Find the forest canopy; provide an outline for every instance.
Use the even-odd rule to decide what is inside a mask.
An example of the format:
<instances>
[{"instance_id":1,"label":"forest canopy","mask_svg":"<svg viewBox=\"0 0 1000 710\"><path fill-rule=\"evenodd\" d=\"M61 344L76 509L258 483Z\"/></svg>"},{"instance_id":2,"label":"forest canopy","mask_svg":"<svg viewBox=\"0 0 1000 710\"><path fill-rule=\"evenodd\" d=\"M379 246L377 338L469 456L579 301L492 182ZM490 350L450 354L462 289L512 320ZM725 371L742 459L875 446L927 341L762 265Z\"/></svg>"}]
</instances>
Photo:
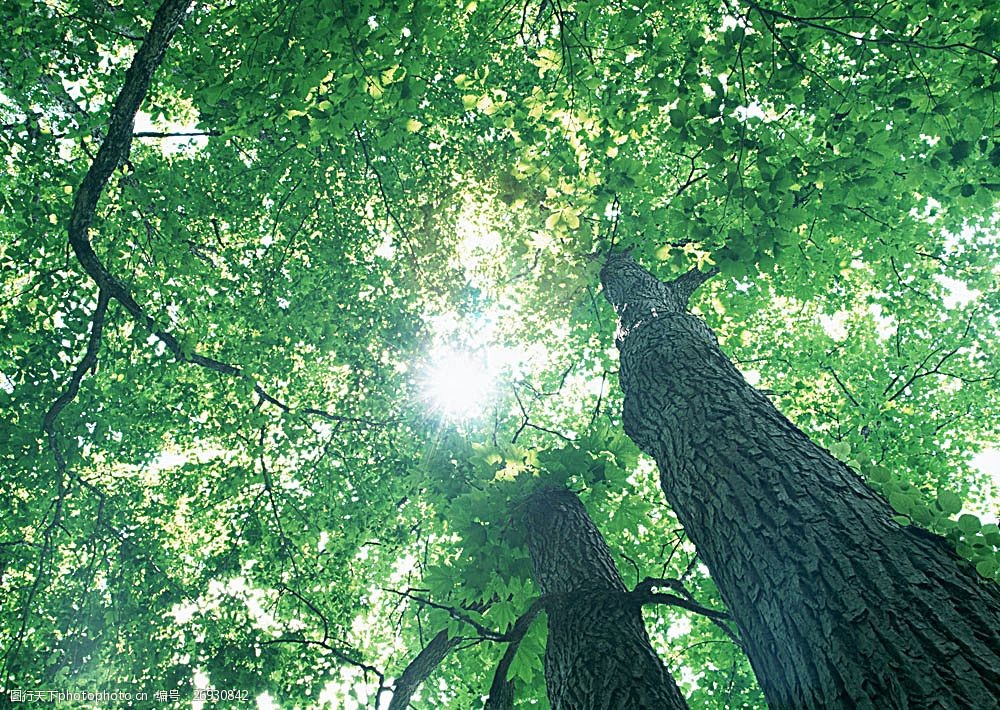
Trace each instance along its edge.
<instances>
[{"instance_id":1,"label":"forest canopy","mask_svg":"<svg viewBox=\"0 0 1000 710\"><path fill-rule=\"evenodd\" d=\"M623 431L615 312L600 279L609 255L626 253L660 279L697 278L688 308L714 331L724 355L791 421L887 499L896 524L936 532L983 582L1000 580L1000 348L1000 119L1000 19L984 1L889 2L868 8L834 0L729 0L678 4L541 0L402 3L230 2L21 0L0 5L0 422L0 691L174 692L185 703L199 688L234 689L264 707L389 707L411 693L412 708L479 707L490 694L499 665L517 706L549 707L543 658L549 633L534 536L545 527L536 502L554 488L572 490L617 569L609 578L639 602L650 642L692 708L767 707L712 575L662 494L655 464Z\"/></svg>"}]
</instances>

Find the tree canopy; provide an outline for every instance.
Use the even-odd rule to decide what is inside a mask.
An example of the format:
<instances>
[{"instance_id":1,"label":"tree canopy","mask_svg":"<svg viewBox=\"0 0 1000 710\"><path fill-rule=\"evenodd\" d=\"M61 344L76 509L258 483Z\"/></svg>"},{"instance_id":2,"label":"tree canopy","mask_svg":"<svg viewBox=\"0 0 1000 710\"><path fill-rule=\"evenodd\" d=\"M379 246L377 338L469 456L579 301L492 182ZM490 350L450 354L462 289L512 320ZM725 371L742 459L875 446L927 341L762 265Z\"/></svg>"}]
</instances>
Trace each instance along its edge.
<instances>
[{"instance_id":1,"label":"tree canopy","mask_svg":"<svg viewBox=\"0 0 1000 710\"><path fill-rule=\"evenodd\" d=\"M541 0L450 3L221 3L22 0L0 6L5 35L0 54L0 333L0 689L170 691L236 689L281 706L385 707L411 671L414 708L481 705L504 658L516 704L547 706L541 658L547 641L526 539L525 498L544 485L576 491L634 594L672 588L644 611L648 635L692 707L761 707L764 702L710 577L658 489L654 466L622 432L614 312L599 291L605 255L626 250L662 278L717 270L691 302L746 377L800 427L889 499L899 522L944 534L984 579L1000 580L999 479L971 465L972 456L1000 446L1000 242L999 21L986 1L889 2L872 8L812 0L667 4Z\"/></svg>"}]
</instances>

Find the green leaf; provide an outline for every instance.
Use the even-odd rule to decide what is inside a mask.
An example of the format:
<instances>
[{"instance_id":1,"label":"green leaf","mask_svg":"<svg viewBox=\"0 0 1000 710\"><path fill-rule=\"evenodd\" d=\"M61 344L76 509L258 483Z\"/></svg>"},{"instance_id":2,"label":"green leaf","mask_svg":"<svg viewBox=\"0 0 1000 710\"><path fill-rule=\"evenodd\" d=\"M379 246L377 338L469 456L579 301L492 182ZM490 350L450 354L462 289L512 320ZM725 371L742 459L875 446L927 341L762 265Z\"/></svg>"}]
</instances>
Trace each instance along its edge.
<instances>
[{"instance_id":1,"label":"green leaf","mask_svg":"<svg viewBox=\"0 0 1000 710\"><path fill-rule=\"evenodd\" d=\"M688 302L751 381L755 370L780 414L773 435L818 439L892 501L898 523L928 526L977 566L995 556L1000 530L962 517L963 496L981 497L983 474L965 469L962 453L996 441L997 370L995 198L1000 192L994 52L1000 24L984 3L886 5L873 41L856 39L864 20L837 20L841 34L795 20L723 22L710 4L552 3L473 9L468 2L358 5L220 3L186 18L146 91L121 91L152 70L127 71L154 13L138 3L11 1L0 8L14 46L2 63L0 233L0 546L12 588L31 591L32 603L0 604L0 636L25 629L5 661L23 687L45 688L57 673L71 685L111 690L115 679L172 689L202 666L216 687L243 687L306 708L325 692L332 706L373 703L376 679L344 675L331 655L300 640L338 638L354 661L398 675L440 628L469 637L471 628L393 589L505 625L537 596L522 500L542 484L577 490L629 586L647 574L682 577L708 606L719 601L715 583L699 564L657 485L691 484L694 496L723 496L713 522L682 512L693 538L711 536L721 520L779 526L803 516L793 483L837 495L835 481L804 479L774 486L766 515L727 494L725 472L699 469L709 450L725 451L729 463L775 460L761 443L735 447L684 420L707 413L712 427L737 428L743 394L718 392L669 337L684 320L663 317L654 288L640 312L607 304L600 275L605 255L627 250L661 279L719 266ZM691 707L765 707L754 673L716 626L694 620L682 662L699 682L687 689ZM422 702L452 709L480 705L503 644L460 644L439 668ZM644 397L677 423L660 473L622 429L622 375L629 390L626 422ZM544 707L545 623L540 619L518 658L518 703ZM668 336L641 358L671 391L645 390L614 345L618 315L641 322L632 343ZM142 107L136 130L208 134L102 142L116 96ZM963 44L954 51L919 50L926 87L900 70L901 46L880 40L913 35L929 46ZM93 213L73 216L74 198L95 156L111 157L110 179L75 204ZM92 276L115 292L94 358L87 356L98 293ZM151 327L175 333L187 357L176 358L148 335ZM67 227L89 225L92 248L67 249ZM784 3L774 10L807 18L825 11L815 3ZM651 637L668 638L669 617L645 616ZM720 579L744 576L738 555L721 561ZM441 393L468 405L457 415L435 404ZM802 552L818 574L839 561ZM846 489L824 514L858 503ZM890 552L906 567L906 546Z\"/></svg>"},{"instance_id":2,"label":"green leaf","mask_svg":"<svg viewBox=\"0 0 1000 710\"><path fill-rule=\"evenodd\" d=\"M957 514L961 511L963 504L961 497L948 491L941 491L937 497L937 505L943 512L949 515Z\"/></svg>"},{"instance_id":3,"label":"green leaf","mask_svg":"<svg viewBox=\"0 0 1000 710\"><path fill-rule=\"evenodd\" d=\"M981 527L981 522L977 516L970 514L962 514L957 521L959 529L966 534L972 534L978 532Z\"/></svg>"},{"instance_id":4,"label":"green leaf","mask_svg":"<svg viewBox=\"0 0 1000 710\"><path fill-rule=\"evenodd\" d=\"M961 140L956 142L952 145L950 150L952 161L957 164L963 161L970 156L973 146L972 142L968 140Z\"/></svg>"},{"instance_id":5,"label":"green leaf","mask_svg":"<svg viewBox=\"0 0 1000 710\"><path fill-rule=\"evenodd\" d=\"M830 452L833 456L842 461L846 461L850 457L851 451L850 443L842 441L833 444L830 448Z\"/></svg>"},{"instance_id":6,"label":"green leaf","mask_svg":"<svg viewBox=\"0 0 1000 710\"><path fill-rule=\"evenodd\" d=\"M888 483L891 479L891 473L885 466L872 466L868 472L868 480L876 484L883 484Z\"/></svg>"},{"instance_id":7,"label":"green leaf","mask_svg":"<svg viewBox=\"0 0 1000 710\"><path fill-rule=\"evenodd\" d=\"M888 493L888 499L891 506L897 511L908 515L912 510L914 503L914 498L912 495L896 491Z\"/></svg>"},{"instance_id":8,"label":"green leaf","mask_svg":"<svg viewBox=\"0 0 1000 710\"><path fill-rule=\"evenodd\" d=\"M995 559L985 559L976 563L975 567L978 573L983 576L990 579L994 577L1000 567Z\"/></svg>"},{"instance_id":9,"label":"green leaf","mask_svg":"<svg viewBox=\"0 0 1000 710\"><path fill-rule=\"evenodd\" d=\"M933 521L933 511L920 500L915 500L911 506L909 513L913 520L923 526L930 526Z\"/></svg>"}]
</instances>

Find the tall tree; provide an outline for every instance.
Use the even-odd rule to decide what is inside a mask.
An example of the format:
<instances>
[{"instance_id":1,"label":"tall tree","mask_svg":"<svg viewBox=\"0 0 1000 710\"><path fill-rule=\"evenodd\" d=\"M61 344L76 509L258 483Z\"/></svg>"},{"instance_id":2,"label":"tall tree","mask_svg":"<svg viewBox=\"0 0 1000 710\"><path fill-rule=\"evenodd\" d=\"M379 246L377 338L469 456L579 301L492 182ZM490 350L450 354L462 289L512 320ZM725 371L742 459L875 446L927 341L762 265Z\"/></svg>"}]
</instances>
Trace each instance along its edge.
<instances>
[{"instance_id":1,"label":"tall tree","mask_svg":"<svg viewBox=\"0 0 1000 710\"><path fill-rule=\"evenodd\" d=\"M545 654L545 675L549 700L554 710L589 710L621 708L687 708L676 684L650 644L639 605L625 593L626 589L605 541L577 497L566 489L544 488L530 496L526 503L527 537L533 564L533 575L541 593L553 599L546 607L548 621L548 637Z\"/></svg>"},{"instance_id":2,"label":"tall tree","mask_svg":"<svg viewBox=\"0 0 1000 710\"><path fill-rule=\"evenodd\" d=\"M721 350L713 333L686 308L696 287L711 274L695 270L665 284L626 255L612 255L601 271L606 294L619 316L616 341L621 353L620 381L625 397L622 423L629 436L658 463L663 492L695 544L746 638L747 652L765 694L773 707L995 707L1000 695L1000 586L982 579L945 539L896 521L891 506L842 463L812 441L746 381Z\"/></svg>"}]
</instances>

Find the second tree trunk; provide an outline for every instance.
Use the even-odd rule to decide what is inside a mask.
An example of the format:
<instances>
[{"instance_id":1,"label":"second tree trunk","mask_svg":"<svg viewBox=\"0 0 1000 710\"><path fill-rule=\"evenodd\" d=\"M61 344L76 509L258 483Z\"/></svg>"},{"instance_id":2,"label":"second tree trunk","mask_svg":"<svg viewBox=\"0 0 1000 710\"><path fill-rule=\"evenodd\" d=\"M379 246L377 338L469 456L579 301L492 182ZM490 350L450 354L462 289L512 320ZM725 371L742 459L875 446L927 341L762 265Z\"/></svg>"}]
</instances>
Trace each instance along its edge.
<instances>
[{"instance_id":1,"label":"second tree trunk","mask_svg":"<svg viewBox=\"0 0 1000 710\"><path fill-rule=\"evenodd\" d=\"M651 646L639 607L627 597L626 589L603 538L576 495L565 489L547 488L532 494L527 503L527 529L535 580L543 595L559 595L556 601L546 607L548 618L548 638L545 655L545 675L548 694L553 710L616 710L627 708L679 710L687 706L676 684Z\"/></svg>"}]
</instances>

